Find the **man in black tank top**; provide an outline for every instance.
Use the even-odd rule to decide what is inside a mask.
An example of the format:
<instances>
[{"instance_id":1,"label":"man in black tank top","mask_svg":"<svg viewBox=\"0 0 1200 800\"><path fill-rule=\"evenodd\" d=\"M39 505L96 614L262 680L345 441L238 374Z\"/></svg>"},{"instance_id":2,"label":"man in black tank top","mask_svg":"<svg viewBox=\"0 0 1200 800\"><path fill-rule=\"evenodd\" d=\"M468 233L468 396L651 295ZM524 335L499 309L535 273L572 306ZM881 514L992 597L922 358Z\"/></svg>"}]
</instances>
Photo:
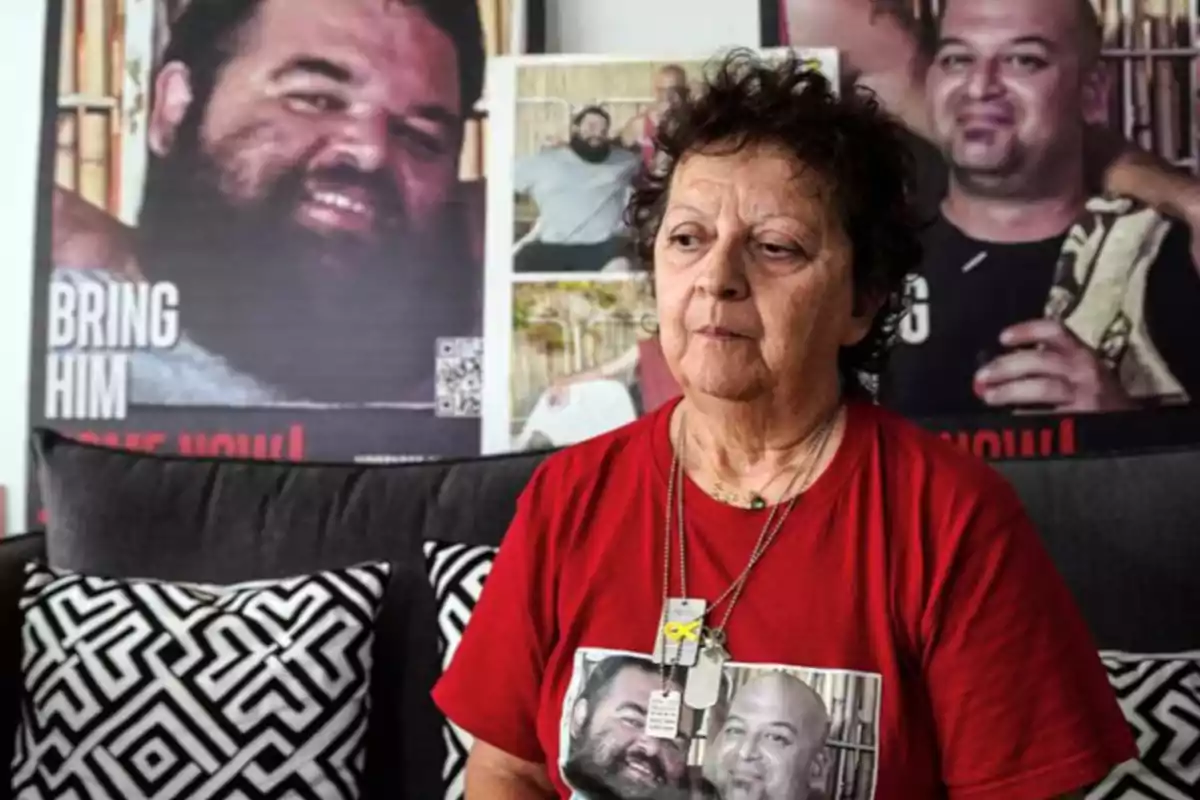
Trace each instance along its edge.
<instances>
[{"instance_id":1,"label":"man in black tank top","mask_svg":"<svg viewBox=\"0 0 1200 800\"><path fill-rule=\"evenodd\" d=\"M946 196L927 234L922 270L907 283L911 309L901 323L898 342L882 384L883 402L913 417L965 413L989 408L1070 411L1122 410L1161 403L1200 403L1200 271L1194 265L1189 229L1131 204L1087 198L1082 147L1086 122L1102 118L1107 101L1101 61L1099 27L1089 2L1047 2L1043 0L951 0L944 9L936 52L926 80L931 125L949 172ZM1056 266L1095 264L1114 257L1123 261L1113 272L1121 281L1122 310L1089 347L1078 335L1080 315L1091 306L1111 307L1100 280L1073 282L1071 268L1056 276ZM1136 246L1119 246L1137 231ZM1101 242L1098 252L1081 244ZM1109 274L1094 265L1091 275Z\"/></svg>"}]
</instances>

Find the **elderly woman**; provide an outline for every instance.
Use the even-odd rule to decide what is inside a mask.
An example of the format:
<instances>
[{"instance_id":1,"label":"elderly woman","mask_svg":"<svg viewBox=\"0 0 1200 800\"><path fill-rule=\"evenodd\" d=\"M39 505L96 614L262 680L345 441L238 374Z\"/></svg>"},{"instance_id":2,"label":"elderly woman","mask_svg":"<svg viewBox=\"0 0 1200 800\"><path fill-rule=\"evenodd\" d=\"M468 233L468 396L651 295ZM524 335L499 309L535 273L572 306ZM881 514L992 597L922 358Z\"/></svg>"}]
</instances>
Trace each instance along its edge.
<instances>
[{"instance_id":1,"label":"elderly woman","mask_svg":"<svg viewBox=\"0 0 1200 800\"><path fill-rule=\"evenodd\" d=\"M627 427L556 453L545 461L528 487L468 629L434 696L446 715L477 739L467 766L467 798L796 798L837 785L857 798L1038 800L1073 794L1136 753L1088 632L1012 489L986 465L869 402L871 376L879 372L897 318L902 280L918 259L906 147L899 126L866 94L837 97L825 79L790 60L778 64L739 52L728 57L692 98L669 113L659 134L662 174L644 175L629 209L642 256L653 275L663 353L684 395ZM754 682L758 669L804 677L812 692L786 694L787 681Z\"/></svg>"}]
</instances>

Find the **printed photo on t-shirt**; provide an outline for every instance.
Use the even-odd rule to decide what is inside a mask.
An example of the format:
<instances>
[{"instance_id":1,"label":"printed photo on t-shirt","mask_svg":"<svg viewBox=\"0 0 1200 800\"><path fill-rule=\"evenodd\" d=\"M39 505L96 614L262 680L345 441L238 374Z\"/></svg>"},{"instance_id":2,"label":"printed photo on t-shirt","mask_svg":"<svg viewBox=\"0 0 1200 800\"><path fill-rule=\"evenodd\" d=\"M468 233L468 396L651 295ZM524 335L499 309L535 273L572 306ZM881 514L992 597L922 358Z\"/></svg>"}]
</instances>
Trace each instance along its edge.
<instances>
[{"instance_id":1,"label":"printed photo on t-shirt","mask_svg":"<svg viewBox=\"0 0 1200 800\"><path fill-rule=\"evenodd\" d=\"M878 760L878 722L882 679L879 674L770 664L729 663L724 667L716 703L707 709L680 708L678 730L672 739L646 731L652 694L663 691L684 692L689 674L685 668L665 669L643 653L586 648L576 652L572 677L563 701L559 766L575 800L873 800Z\"/></svg>"}]
</instances>

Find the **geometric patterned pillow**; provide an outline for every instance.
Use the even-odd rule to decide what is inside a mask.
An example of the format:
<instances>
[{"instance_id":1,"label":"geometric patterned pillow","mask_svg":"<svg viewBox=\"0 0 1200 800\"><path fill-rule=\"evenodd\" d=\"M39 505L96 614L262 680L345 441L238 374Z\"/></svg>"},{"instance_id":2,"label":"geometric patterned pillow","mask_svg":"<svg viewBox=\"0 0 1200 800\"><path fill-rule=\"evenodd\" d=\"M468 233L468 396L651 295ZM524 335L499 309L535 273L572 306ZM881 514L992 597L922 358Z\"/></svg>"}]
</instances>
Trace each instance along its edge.
<instances>
[{"instance_id":1,"label":"geometric patterned pillow","mask_svg":"<svg viewBox=\"0 0 1200 800\"><path fill-rule=\"evenodd\" d=\"M1103 651L1101 656L1122 709L1138 743L1139 758L1116 768L1097 786L1087 794L1088 800L1195 800L1200 797L1200 652L1150 656Z\"/></svg>"},{"instance_id":2,"label":"geometric patterned pillow","mask_svg":"<svg viewBox=\"0 0 1200 800\"><path fill-rule=\"evenodd\" d=\"M428 574L435 594L443 669L448 667L482 591L484 582L491 569L497 551L496 547L432 541L424 542L424 552ZM443 734L446 741L447 759L443 772L446 789L445 800L463 800L466 759L474 740L472 736L447 719Z\"/></svg>"},{"instance_id":3,"label":"geometric patterned pillow","mask_svg":"<svg viewBox=\"0 0 1200 800\"><path fill-rule=\"evenodd\" d=\"M358 797L362 772L374 625L391 570L388 564L369 564L281 580L218 586L101 578L30 564L21 604L23 644L21 716L13 765L13 797L32 800L69 797L109 800L206 797L253 798L301 797L334 800Z\"/></svg>"}]
</instances>

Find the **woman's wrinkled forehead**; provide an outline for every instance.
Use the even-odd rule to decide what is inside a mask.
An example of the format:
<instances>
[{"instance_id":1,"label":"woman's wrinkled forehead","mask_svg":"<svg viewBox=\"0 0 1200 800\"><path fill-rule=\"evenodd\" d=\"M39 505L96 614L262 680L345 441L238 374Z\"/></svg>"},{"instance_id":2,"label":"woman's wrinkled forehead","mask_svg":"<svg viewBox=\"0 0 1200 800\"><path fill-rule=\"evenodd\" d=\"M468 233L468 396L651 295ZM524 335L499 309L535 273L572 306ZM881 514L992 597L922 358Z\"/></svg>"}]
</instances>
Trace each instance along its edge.
<instances>
[{"instance_id":1,"label":"woman's wrinkled forehead","mask_svg":"<svg viewBox=\"0 0 1200 800\"><path fill-rule=\"evenodd\" d=\"M792 218L807 225L820 225L830 220L832 196L824 175L817 169L800 161L783 146L771 143L760 143L738 148L715 146L687 154L679 161L671 180L666 208L669 214L674 207L687 206L703 214L715 216L732 211L745 223L753 224L772 217Z\"/></svg>"}]
</instances>

